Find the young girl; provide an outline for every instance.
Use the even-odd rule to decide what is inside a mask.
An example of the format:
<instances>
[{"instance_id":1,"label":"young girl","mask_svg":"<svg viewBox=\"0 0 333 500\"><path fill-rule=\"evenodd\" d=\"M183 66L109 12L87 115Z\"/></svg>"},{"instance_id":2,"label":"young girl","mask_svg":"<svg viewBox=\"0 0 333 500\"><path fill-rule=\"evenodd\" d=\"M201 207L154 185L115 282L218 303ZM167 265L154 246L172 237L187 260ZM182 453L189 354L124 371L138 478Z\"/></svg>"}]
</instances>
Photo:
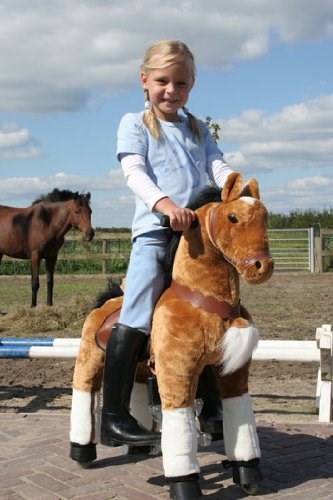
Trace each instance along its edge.
<instances>
[{"instance_id":1,"label":"young girl","mask_svg":"<svg viewBox=\"0 0 333 500\"><path fill-rule=\"evenodd\" d=\"M169 216L171 229L177 231L186 230L195 218L195 213L186 207L210 181L222 188L231 171L223 159L223 155L213 140L207 127L190 113L185 106L195 81L195 65L193 55L187 46L180 41L164 40L156 43L147 50L141 69L140 77L145 99L145 112L125 114L120 123L117 138L117 157L121 164L127 184L134 193L136 205L132 229L132 250L126 277L124 300L119 321L110 335L106 351L101 432L101 443L106 445L129 444L146 445L160 440L160 434L145 429L129 412L129 402L134 380L137 363L145 354L154 307L164 288L163 266L170 230L161 227L162 214Z\"/></svg>"}]
</instances>

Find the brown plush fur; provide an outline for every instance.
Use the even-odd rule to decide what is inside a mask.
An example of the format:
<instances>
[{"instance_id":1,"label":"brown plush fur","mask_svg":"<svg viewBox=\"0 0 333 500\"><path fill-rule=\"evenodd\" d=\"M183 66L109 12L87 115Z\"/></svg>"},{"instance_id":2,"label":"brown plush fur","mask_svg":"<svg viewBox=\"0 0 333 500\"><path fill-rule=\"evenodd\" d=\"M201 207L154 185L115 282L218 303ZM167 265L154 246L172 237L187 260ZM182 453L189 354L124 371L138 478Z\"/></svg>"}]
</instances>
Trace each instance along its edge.
<instances>
[{"instance_id":1,"label":"brown plush fur","mask_svg":"<svg viewBox=\"0 0 333 500\"><path fill-rule=\"evenodd\" d=\"M105 351L96 344L96 334L99 333L99 340L103 340L105 346L113 326L118 319L123 298L120 296L106 301L101 307L92 310L86 319L83 326L79 351L76 360L73 378L73 388L86 392L99 391L102 385L105 353ZM147 383L147 378L153 374L147 362L139 362L136 375L136 382L141 383Z\"/></svg>"},{"instance_id":2,"label":"brown plush fur","mask_svg":"<svg viewBox=\"0 0 333 500\"><path fill-rule=\"evenodd\" d=\"M97 331L103 324L109 316L121 306L122 300L122 296L106 301L100 308L93 309L87 317L83 326L79 352L76 360L73 379L73 387L78 390L88 392L100 390L102 383L105 352L96 344L95 337Z\"/></svg>"},{"instance_id":3,"label":"brown plush fur","mask_svg":"<svg viewBox=\"0 0 333 500\"><path fill-rule=\"evenodd\" d=\"M260 283L268 279L272 273L272 259L268 256L267 213L265 208L259 200L259 193L256 181L252 178L242 192L241 176L233 173L228 179L222 193L223 204L212 203L204 206L196 211L199 222L198 228L185 231L178 247L173 268L173 280L184 286L235 306L239 300L239 274L249 283ZM248 326L248 320L240 317L233 320L224 320L217 314L207 312L201 308L196 308L176 295L172 290L168 289L161 297L155 309L152 328L151 341L163 409L170 409L193 406L198 378L205 365L215 365L221 362L221 340L224 333L231 325L242 327ZM234 374L218 378L221 397L234 397L247 392L247 385L249 362ZM244 260L255 255L267 254L264 260L256 259L249 266ZM244 195L252 197L251 203L238 199ZM226 258L236 260L236 267L227 262ZM213 210L217 210L217 215L213 217Z\"/></svg>"},{"instance_id":4,"label":"brown plush fur","mask_svg":"<svg viewBox=\"0 0 333 500\"><path fill-rule=\"evenodd\" d=\"M172 279L179 284L234 306L239 303L239 273L247 283L258 284L270 278L273 270L272 259L268 256L267 211L260 201L257 182L252 178L243 188L240 174L232 174L228 179L222 193L223 203L209 203L196 211L199 222L198 228L185 230L180 240L174 263ZM153 320L151 339L152 358L155 364L163 409L193 406L198 378L205 365L215 365L221 362L221 340L226 330L232 325L242 328L247 326L251 320L249 313L242 306L240 317L233 319L222 319L218 314L207 312L201 308L196 308L180 298L170 288L164 292L155 309ZM88 316L83 327L81 344L74 371L73 387L78 390L88 392L100 390L102 383L104 359L104 351L98 347L95 341L96 332L100 329L110 332L115 319L109 316L121 307L122 296L107 301L102 307L93 310ZM250 361L231 375L219 376L219 369L215 368L221 398L240 396L248 391L248 378ZM151 372L144 363L139 365L137 381L144 381ZM241 195L250 197L250 203L240 199ZM233 266L225 259L235 259Z\"/></svg>"}]
</instances>

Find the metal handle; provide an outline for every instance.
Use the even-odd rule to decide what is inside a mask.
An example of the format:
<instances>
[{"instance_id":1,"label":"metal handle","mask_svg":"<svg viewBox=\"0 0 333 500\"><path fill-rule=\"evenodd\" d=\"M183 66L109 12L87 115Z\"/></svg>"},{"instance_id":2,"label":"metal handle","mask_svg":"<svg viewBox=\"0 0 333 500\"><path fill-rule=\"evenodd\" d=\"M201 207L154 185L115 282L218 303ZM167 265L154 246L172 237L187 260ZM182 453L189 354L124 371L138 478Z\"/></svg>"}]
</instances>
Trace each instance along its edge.
<instances>
[{"instance_id":1,"label":"metal handle","mask_svg":"<svg viewBox=\"0 0 333 500\"><path fill-rule=\"evenodd\" d=\"M170 219L168 215L163 215L161 219L161 226L166 228L170 228ZM190 223L190 228L194 228L198 227L199 224L198 219L194 219L196 220L192 220L191 225Z\"/></svg>"}]
</instances>

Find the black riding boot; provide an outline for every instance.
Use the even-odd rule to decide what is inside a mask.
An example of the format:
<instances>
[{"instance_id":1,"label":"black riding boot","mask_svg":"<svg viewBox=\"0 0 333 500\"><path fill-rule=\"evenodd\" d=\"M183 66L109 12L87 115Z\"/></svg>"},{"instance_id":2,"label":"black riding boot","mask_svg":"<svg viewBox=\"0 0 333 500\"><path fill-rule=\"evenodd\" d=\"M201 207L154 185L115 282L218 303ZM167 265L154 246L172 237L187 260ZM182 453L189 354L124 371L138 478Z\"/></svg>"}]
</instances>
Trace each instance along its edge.
<instances>
[{"instance_id":1,"label":"black riding boot","mask_svg":"<svg viewBox=\"0 0 333 500\"><path fill-rule=\"evenodd\" d=\"M223 419L222 404L212 369L212 367L207 365L200 375L198 383L196 398L202 399L203 403L201 414L199 415L199 419L201 426L201 430L212 435L212 440L218 440L223 438Z\"/></svg>"},{"instance_id":2,"label":"black riding boot","mask_svg":"<svg viewBox=\"0 0 333 500\"><path fill-rule=\"evenodd\" d=\"M101 444L109 446L115 446L124 444L131 445L143 445L156 444L160 442L161 437L160 433L150 431L140 424L129 412L129 403L134 381L138 361L143 358L147 346L148 338L145 333L137 329L118 323L114 327L107 343L105 361L103 391L103 402L101 428Z\"/></svg>"}]
</instances>

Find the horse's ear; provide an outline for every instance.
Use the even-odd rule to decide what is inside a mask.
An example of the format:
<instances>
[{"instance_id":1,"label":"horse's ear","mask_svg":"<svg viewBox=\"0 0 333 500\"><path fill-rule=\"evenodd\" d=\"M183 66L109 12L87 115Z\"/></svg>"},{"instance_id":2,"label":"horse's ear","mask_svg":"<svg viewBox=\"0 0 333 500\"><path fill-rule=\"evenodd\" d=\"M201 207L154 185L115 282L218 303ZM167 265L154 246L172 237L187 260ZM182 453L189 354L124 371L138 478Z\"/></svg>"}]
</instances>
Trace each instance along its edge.
<instances>
[{"instance_id":1,"label":"horse's ear","mask_svg":"<svg viewBox=\"0 0 333 500\"><path fill-rule=\"evenodd\" d=\"M85 195L88 202L90 201L91 197L91 193L89 192L88 191Z\"/></svg>"},{"instance_id":2,"label":"horse's ear","mask_svg":"<svg viewBox=\"0 0 333 500\"><path fill-rule=\"evenodd\" d=\"M260 199L260 196L258 184L257 180L253 178L250 178L248 182L245 185L240 196L248 196L256 199Z\"/></svg>"},{"instance_id":3,"label":"horse's ear","mask_svg":"<svg viewBox=\"0 0 333 500\"><path fill-rule=\"evenodd\" d=\"M242 178L240 174L236 172L230 173L225 184L222 191L222 195L221 197L223 202L229 202L238 199L240 194L242 190Z\"/></svg>"}]
</instances>

